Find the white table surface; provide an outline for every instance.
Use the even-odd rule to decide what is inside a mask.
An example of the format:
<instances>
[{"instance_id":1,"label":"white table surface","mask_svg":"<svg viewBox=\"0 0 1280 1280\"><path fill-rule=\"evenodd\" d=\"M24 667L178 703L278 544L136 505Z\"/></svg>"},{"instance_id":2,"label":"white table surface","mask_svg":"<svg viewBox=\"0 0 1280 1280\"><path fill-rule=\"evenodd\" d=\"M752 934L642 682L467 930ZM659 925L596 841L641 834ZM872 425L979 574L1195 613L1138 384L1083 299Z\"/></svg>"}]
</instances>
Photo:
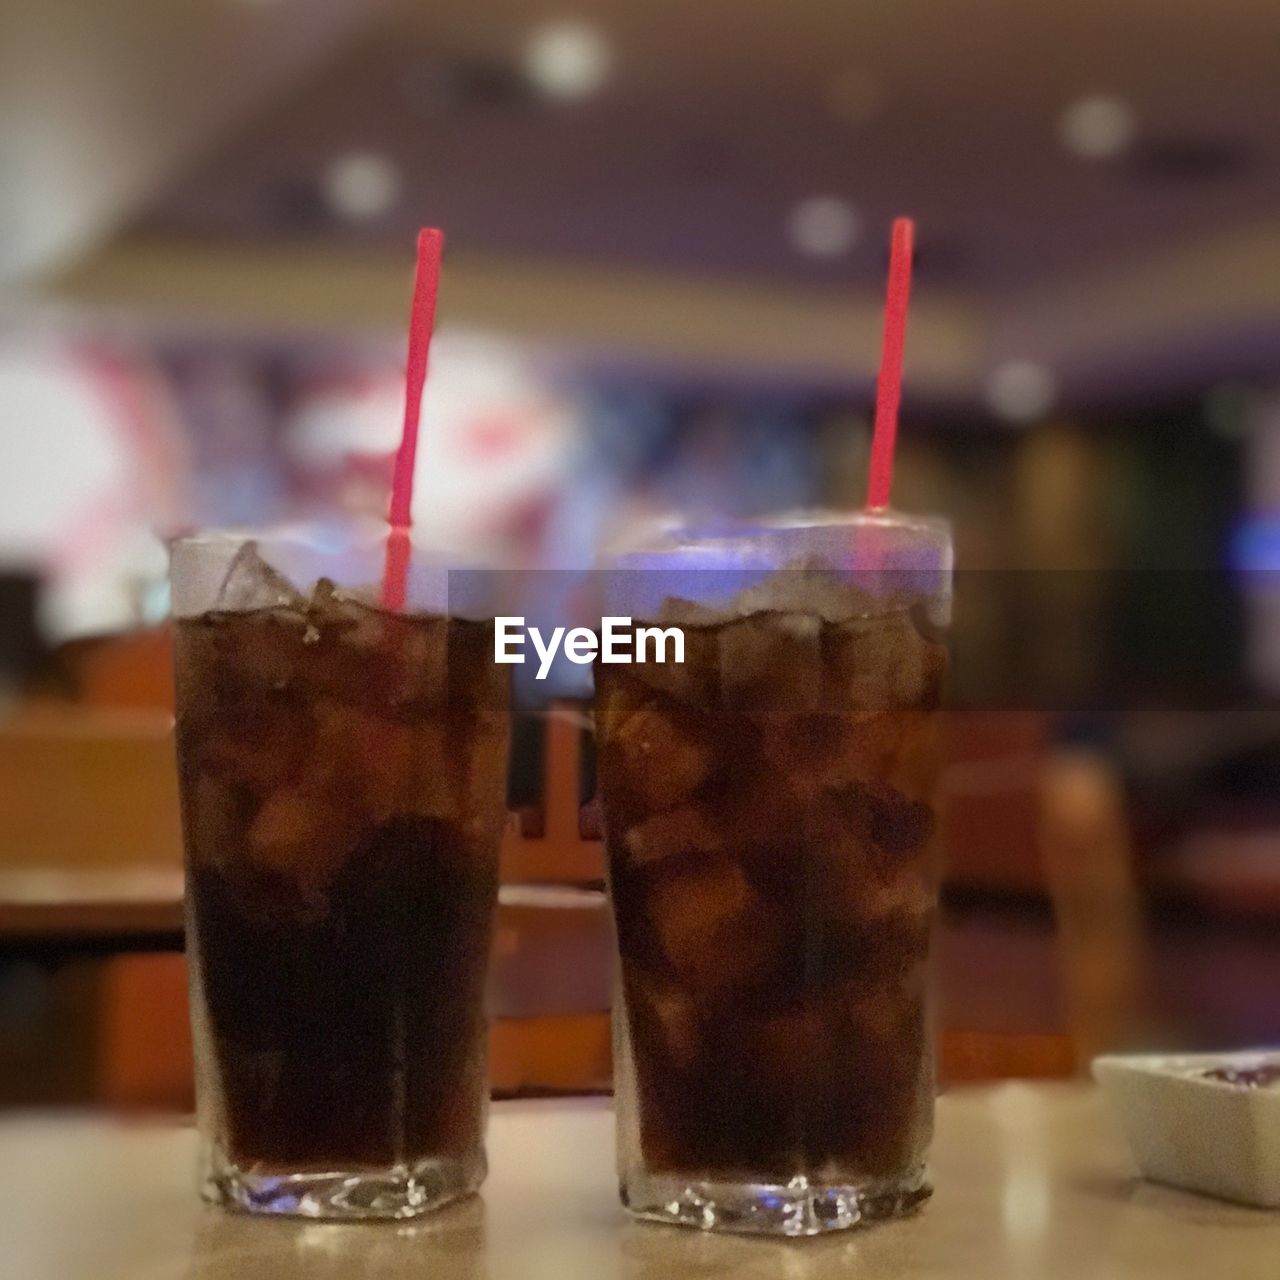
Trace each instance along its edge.
<instances>
[{"instance_id":1,"label":"white table surface","mask_svg":"<svg viewBox=\"0 0 1280 1280\"><path fill-rule=\"evenodd\" d=\"M1280 1278L1280 1215L1230 1205L1139 1182L1094 1090L1080 1086L1008 1084L941 1098L933 1164L937 1193L917 1218L815 1240L790 1242L708 1235L626 1221L617 1201L613 1175L612 1117L605 1103L588 1100L500 1103L493 1108L489 1145L491 1174L481 1196L417 1223L352 1225L249 1219L204 1207L194 1194L195 1134L187 1124L125 1124L96 1116L21 1114L0 1120L0 1275L18 1280L265 1280L414 1277L424 1280L713 1280L720 1277L885 1277L1037 1280L1041 1277L1264 1280Z\"/></svg>"}]
</instances>

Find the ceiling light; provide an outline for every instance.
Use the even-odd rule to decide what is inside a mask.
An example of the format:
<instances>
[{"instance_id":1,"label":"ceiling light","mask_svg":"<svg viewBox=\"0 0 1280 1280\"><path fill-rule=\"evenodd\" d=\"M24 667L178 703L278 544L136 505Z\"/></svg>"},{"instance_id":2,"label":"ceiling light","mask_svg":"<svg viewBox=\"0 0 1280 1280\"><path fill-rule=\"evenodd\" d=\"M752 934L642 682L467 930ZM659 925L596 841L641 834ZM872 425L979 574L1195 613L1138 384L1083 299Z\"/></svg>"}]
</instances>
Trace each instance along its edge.
<instances>
[{"instance_id":1,"label":"ceiling light","mask_svg":"<svg viewBox=\"0 0 1280 1280\"><path fill-rule=\"evenodd\" d=\"M856 242L860 231L860 222L857 212L847 200L837 196L819 195L801 200L792 207L787 218L787 234L794 248L807 255L822 258L838 257L848 252Z\"/></svg>"},{"instance_id":2,"label":"ceiling light","mask_svg":"<svg viewBox=\"0 0 1280 1280\"><path fill-rule=\"evenodd\" d=\"M1059 120L1058 133L1063 146L1077 156L1090 159L1103 159L1118 155L1130 146L1136 134L1137 124L1133 110L1126 102L1114 97L1103 95L1093 95L1077 99L1064 110Z\"/></svg>"},{"instance_id":3,"label":"ceiling light","mask_svg":"<svg viewBox=\"0 0 1280 1280\"><path fill-rule=\"evenodd\" d=\"M596 29L580 22L560 21L541 26L533 33L525 47L523 61L525 72L535 87L550 97L566 100L582 99L597 91L608 77L612 60L608 43Z\"/></svg>"},{"instance_id":4,"label":"ceiling light","mask_svg":"<svg viewBox=\"0 0 1280 1280\"><path fill-rule=\"evenodd\" d=\"M360 222L373 220L389 212L399 200L403 184L402 176L397 166L385 155L372 152L351 152L335 158L325 167L322 178L323 199L333 213L349 221Z\"/></svg>"},{"instance_id":5,"label":"ceiling light","mask_svg":"<svg viewBox=\"0 0 1280 1280\"><path fill-rule=\"evenodd\" d=\"M984 389L987 402L993 412L1006 421L1024 423L1043 417L1055 404L1058 392L1057 380L1053 372L1045 365L1030 360L1013 360L997 366L986 378Z\"/></svg>"}]
</instances>

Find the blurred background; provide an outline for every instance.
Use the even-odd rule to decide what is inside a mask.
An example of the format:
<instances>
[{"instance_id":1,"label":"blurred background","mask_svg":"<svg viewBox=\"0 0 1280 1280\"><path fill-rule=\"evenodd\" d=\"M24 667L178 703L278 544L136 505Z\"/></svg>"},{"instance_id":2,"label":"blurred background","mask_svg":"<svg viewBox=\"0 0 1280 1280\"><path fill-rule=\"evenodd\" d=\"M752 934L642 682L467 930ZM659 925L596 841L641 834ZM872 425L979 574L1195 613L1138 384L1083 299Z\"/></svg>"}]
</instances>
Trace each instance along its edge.
<instances>
[{"instance_id":1,"label":"blurred background","mask_svg":"<svg viewBox=\"0 0 1280 1280\"><path fill-rule=\"evenodd\" d=\"M1161 0L859 4L832 0L382 2L347 0L0 0L0 1104L52 1101L173 1108L190 1102L163 535L184 527L383 512L401 410L404 332L417 227L444 226L448 243L417 487L417 523L530 566L581 564L613 521L661 509L754 512L806 504L857 506L864 488L889 220L909 212L920 229L895 501L954 521L959 562L939 1011L943 1079L1072 1073L1099 1047L1244 1045L1280 1040L1280 597L1269 584L1280 559L1280 111L1273 0ZM608 1087L608 943L589 736L575 701L520 712L496 966L494 1087L505 1092Z\"/></svg>"}]
</instances>

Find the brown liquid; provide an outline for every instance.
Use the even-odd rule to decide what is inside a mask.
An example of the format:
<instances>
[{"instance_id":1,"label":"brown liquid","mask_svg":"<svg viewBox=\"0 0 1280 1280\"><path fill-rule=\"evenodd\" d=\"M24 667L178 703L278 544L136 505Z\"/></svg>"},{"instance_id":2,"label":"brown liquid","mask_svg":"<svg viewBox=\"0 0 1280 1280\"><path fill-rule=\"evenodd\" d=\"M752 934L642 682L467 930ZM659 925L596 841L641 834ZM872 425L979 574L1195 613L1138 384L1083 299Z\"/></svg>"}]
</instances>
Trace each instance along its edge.
<instances>
[{"instance_id":1,"label":"brown liquid","mask_svg":"<svg viewBox=\"0 0 1280 1280\"><path fill-rule=\"evenodd\" d=\"M209 614L177 623L178 741L188 870L188 909L195 982L206 1025L197 1043L222 1145L233 1162L282 1168L345 1170L471 1152L479 1147L485 1096L483 986L494 908L504 795L507 720L504 672L492 663L492 624L393 615L342 598L323 583L310 603L292 608Z\"/></svg>"},{"instance_id":2,"label":"brown liquid","mask_svg":"<svg viewBox=\"0 0 1280 1280\"><path fill-rule=\"evenodd\" d=\"M932 1123L932 1067L926 1033L924 980L934 898L932 854L936 715L946 651L902 611L836 625L796 614L762 613L721 625L686 627L686 664L597 665L601 787L645 1164L651 1171L786 1180L802 1173L834 1180L897 1175L920 1163Z\"/></svg>"}]
</instances>

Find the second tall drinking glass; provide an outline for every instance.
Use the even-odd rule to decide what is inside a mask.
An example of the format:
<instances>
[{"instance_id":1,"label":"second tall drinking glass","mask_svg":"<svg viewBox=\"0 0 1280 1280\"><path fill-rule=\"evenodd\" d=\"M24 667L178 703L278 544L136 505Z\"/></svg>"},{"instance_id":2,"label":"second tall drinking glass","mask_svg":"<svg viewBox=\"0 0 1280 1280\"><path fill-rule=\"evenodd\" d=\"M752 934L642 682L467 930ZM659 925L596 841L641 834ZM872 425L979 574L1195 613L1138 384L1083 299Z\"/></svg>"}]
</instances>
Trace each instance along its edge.
<instances>
[{"instance_id":1,"label":"second tall drinking glass","mask_svg":"<svg viewBox=\"0 0 1280 1280\"><path fill-rule=\"evenodd\" d=\"M621 971L615 1026L619 1172L623 1202L636 1216L712 1229L806 1236L908 1211L929 1195L923 1163L932 1128L933 1068L926 1016L926 965L935 899L934 829L937 709L947 657L939 635L949 599L951 550L945 525L879 512L834 522L806 519L705 537L684 535L607 562L604 586L609 613L684 632L684 663L675 662L670 637L664 661L596 665L599 772Z\"/></svg>"}]
</instances>

